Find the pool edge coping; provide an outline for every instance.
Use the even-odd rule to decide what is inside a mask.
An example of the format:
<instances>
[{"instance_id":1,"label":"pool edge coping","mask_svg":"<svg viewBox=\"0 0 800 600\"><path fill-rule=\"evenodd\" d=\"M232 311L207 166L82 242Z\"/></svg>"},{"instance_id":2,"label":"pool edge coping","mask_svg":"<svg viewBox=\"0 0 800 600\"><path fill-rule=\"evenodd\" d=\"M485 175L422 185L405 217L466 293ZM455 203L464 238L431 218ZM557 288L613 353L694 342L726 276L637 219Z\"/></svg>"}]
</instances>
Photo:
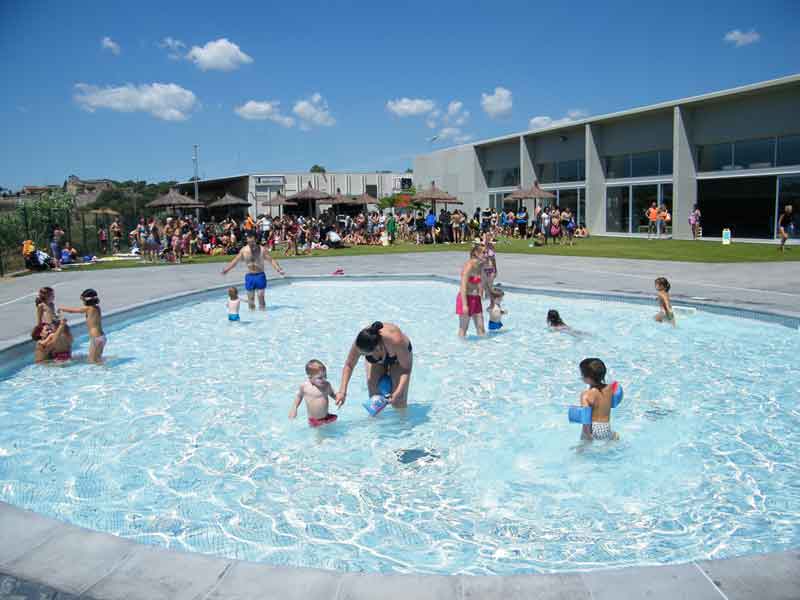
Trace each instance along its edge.
<instances>
[{"instance_id":1,"label":"pool edge coping","mask_svg":"<svg viewBox=\"0 0 800 600\"><path fill-rule=\"evenodd\" d=\"M206 577L208 585L191 598L222 598L234 593L240 597L268 593L265 584L286 592L282 597L322 598L338 598L343 591L362 597L401 586L411 597L465 598L469 588L487 598L502 598L522 590L540 593L552 585L576 598L592 598L592 591L616 585L622 593L635 588L642 595L656 593L656 597L674 597L676 589L727 599L725 592L738 587L749 593L760 592L762 598L770 598L767 588L782 588L800 596L800 549L684 563L654 564L562 572L487 576L356 573L297 567L283 567L147 545L134 540L77 526L0 501L0 525L5 543L0 548L0 574L85 598L141 598L170 597L165 590L187 590ZM105 315L110 327L195 297L200 301L202 296L229 286L216 284L121 307ZM535 287L503 284L505 291L616 301L638 304L653 304L651 296ZM679 300L676 305L741 317L765 320L800 329L800 318L776 312L756 311L738 306ZM288 277L270 282L274 286L295 282L358 279L403 280L408 281L431 280L458 285L459 279L430 273ZM0 346L0 359L12 354L13 363L31 352L32 340L19 338ZM85 324L73 326L77 336L84 334Z\"/></svg>"}]
</instances>

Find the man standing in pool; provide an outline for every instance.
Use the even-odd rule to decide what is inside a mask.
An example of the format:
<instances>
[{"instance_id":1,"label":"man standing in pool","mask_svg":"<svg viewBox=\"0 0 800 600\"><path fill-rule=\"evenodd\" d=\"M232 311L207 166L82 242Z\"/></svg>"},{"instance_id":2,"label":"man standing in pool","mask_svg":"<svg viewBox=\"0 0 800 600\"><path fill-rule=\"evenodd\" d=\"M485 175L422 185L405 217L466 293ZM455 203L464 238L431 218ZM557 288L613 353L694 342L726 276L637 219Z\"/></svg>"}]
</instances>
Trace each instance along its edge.
<instances>
[{"instance_id":1,"label":"man standing in pool","mask_svg":"<svg viewBox=\"0 0 800 600\"><path fill-rule=\"evenodd\" d=\"M265 292L267 281L264 269L264 262L265 258L269 260L273 269L282 276L286 273L269 253L265 247L258 245L254 231L249 231L246 237L246 244L235 257L222 271L223 276L233 269L240 260L244 261L248 271L245 276L245 288L247 292L249 309L255 310L255 296L258 292L259 309L266 310L265 297Z\"/></svg>"}]
</instances>

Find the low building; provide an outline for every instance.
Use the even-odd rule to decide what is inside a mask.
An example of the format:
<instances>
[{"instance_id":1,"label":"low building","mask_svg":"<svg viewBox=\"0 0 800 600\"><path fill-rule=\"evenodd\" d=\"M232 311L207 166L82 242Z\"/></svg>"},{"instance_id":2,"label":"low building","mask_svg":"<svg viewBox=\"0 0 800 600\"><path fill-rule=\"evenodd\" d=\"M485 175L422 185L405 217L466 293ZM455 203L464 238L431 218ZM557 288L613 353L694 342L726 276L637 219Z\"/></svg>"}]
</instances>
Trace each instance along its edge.
<instances>
[{"instance_id":1,"label":"low building","mask_svg":"<svg viewBox=\"0 0 800 600\"><path fill-rule=\"evenodd\" d=\"M365 173L343 172L311 173L286 173L262 172L198 180L198 193L200 201L207 204L227 193L251 201L250 214L254 216L267 211L264 207L264 203L280 195L288 197L309 187L333 195L338 194L358 196L364 193L378 199L408 190L413 184L413 173L377 172ZM194 181L185 181L176 185L181 193L192 196L194 192ZM292 214L301 214L308 210L307 206L286 207L285 212ZM316 206L314 211L319 212Z\"/></svg>"},{"instance_id":2,"label":"low building","mask_svg":"<svg viewBox=\"0 0 800 600\"><path fill-rule=\"evenodd\" d=\"M703 236L719 238L726 227L738 238L762 239L775 237L777 220L786 204L800 205L800 74L744 86L466 144L415 157L414 171L417 182L427 187L432 182L465 202L464 211L473 211L476 207L519 208L506 197L519 186L528 187L536 183L556 195L555 204L569 207L593 234L637 236L647 229L645 210L653 202L665 204L672 212L674 238L691 238L688 216L696 204L701 209ZM541 200L526 202L529 209Z\"/></svg>"},{"instance_id":3,"label":"low building","mask_svg":"<svg viewBox=\"0 0 800 600\"><path fill-rule=\"evenodd\" d=\"M112 180L106 179L83 180L74 175L70 175L64 184L64 190L68 193L77 196L84 194L92 194L96 195L105 190L109 190L114 188L115 184Z\"/></svg>"},{"instance_id":4,"label":"low building","mask_svg":"<svg viewBox=\"0 0 800 600\"><path fill-rule=\"evenodd\" d=\"M37 196L48 193L56 191L61 191L63 188L59 185L46 185L42 186L34 185L28 185L22 187L20 191L20 196Z\"/></svg>"}]
</instances>

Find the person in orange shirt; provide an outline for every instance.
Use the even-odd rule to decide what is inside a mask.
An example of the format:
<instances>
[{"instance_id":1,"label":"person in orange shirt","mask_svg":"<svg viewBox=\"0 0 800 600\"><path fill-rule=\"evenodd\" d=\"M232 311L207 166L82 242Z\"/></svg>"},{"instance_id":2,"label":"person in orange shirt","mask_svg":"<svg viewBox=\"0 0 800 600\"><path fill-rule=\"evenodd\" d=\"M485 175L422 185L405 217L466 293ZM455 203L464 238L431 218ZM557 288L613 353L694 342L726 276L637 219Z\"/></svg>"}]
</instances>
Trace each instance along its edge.
<instances>
[{"instance_id":1,"label":"person in orange shirt","mask_svg":"<svg viewBox=\"0 0 800 600\"><path fill-rule=\"evenodd\" d=\"M662 204L658 212L658 236L660 240L662 233L666 234L666 226L671 223L671 216L669 211L666 206Z\"/></svg>"},{"instance_id":2,"label":"person in orange shirt","mask_svg":"<svg viewBox=\"0 0 800 600\"><path fill-rule=\"evenodd\" d=\"M647 209L646 214L648 221L648 239L651 239L652 234L657 234L657 225L659 212L657 206L656 202L652 202L652 203L649 209Z\"/></svg>"}]
</instances>

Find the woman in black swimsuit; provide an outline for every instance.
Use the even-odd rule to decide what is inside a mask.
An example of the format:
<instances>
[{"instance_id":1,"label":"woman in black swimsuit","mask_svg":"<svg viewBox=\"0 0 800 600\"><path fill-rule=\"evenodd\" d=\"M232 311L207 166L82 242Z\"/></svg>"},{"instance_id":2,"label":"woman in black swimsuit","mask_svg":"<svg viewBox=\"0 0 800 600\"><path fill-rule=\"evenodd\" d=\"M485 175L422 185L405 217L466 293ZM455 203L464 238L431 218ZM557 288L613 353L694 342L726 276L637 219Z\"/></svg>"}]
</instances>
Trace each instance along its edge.
<instances>
[{"instance_id":1,"label":"woman in black swimsuit","mask_svg":"<svg viewBox=\"0 0 800 600\"><path fill-rule=\"evenodd\" d=\"M392 393L389 401L395 408L406 407L413 360L411 341L395 324L376 322L360 332L350 350L343 369L339 391L336 395L337 406L341 406L345 400L352 373L360 357L365 356L367 371L367 384L370 397L378 393L378 382L384 374L389 374L392 380Z\"/></svg>"}]
</instances>

